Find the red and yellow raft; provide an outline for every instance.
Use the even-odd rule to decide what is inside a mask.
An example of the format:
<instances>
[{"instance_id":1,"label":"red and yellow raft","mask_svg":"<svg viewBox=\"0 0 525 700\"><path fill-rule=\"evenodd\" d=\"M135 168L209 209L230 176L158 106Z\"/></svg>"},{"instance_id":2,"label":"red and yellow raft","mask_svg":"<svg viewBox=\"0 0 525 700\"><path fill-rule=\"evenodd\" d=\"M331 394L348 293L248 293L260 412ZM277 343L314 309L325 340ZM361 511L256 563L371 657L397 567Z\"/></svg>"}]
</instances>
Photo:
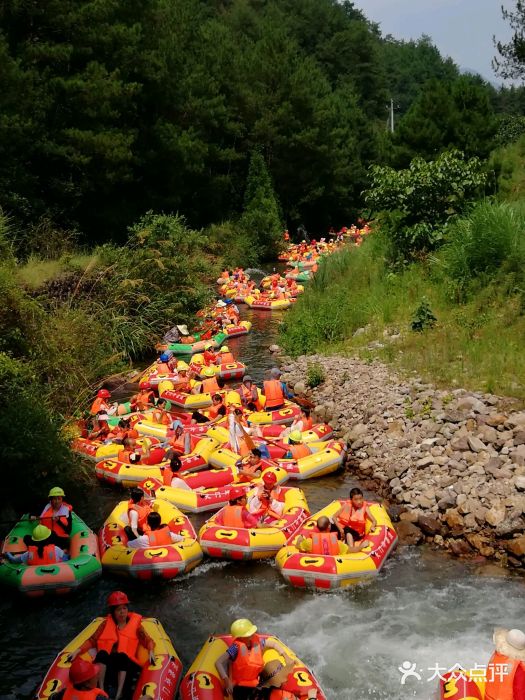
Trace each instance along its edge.
<instances>
[{"instance_id":1,"label":"red and yellow raft","mask_svg":"<svg viewBox=\"0 0 525 700\"><path fill-rule=\"evenodd\" d=\"M484 700L487 670L486 666L475 670L470 670L456 669L444 674L439 683L439 700Z\"/></svg>"},{"instance_id":2,"label":"red and yellow raft","mask_svg":"<svg viewBox=\"0 0 525 700\"><path fill-rule=\"evenodd\" d=\"M366 539L372 544L359 552L337 555L322 555L302 553L295 545L298 535L307 537L316 526L317 519L323 515L331 518L342 505L342 501L334 501L309 518L300 529L294 533L286 545L277 554L276 563L286 581L295 587L307 587L322 590L344 588L378 574L386 559L397 543L397 536L386 510L382 505L375 503L370 504L371 511L376 519L378 525L372 532L368 522Z\"/></svg>"},{"instance_id":3,"label":"red and yellow raft","mask_svg":"<svg viewBox=\"0 0 525 700\"><path fill-rule=\"evenodd\" d=\"M159 500L154 504L161 517L163 523L169 526L172 531L183 536L184 540L173 544L136 549L127 546L128 539L124 530L129 521L127 514L128 502L123 500L116 506L106 520L99 534L99 542L103 567L112 573L131 577L141 580L150 580L154 578L171 579L196 567L202 560L203 554L194 529L188 518L168 502Z\"/></svg>"},{"instance_id":4,"label":"red and yellow raft","mask_svg":"<svg viewBox=\"0 0 525 700\"><path fill-rule=\"evenodd\" d=\"M203 551L212 557L220 558L249 560L273 557L286 542L300 527L309 514L306 498L300 489L284 487L285 500L283 513L281 518L271 525L255 528L229 528L216 523L216 519L221 511L210 518L201 528L199 534L199 540Z\"/></svg>"},{"instance_id":5,"label":"red and yellow raft","mask_svg":"<svg viewBox=\"0 0 525 700\"><path fill-rule=\"evenodd\" d=\"M230 635L217 635L209 638L188 670L182 681L180 689L180 700L224 700L227 696L222 682L214 664L235 640ZM316 700L326 700L326 696L312 671L284 644L277 638L269 635L259 634L260 639L271 639L278 642L285 649L287 654L295 661L295 665L282 688L292 693L299 698L306 698L310 690L317 689ZM284 664L284 659L273 649L266 649L263 653L265 664L277 658Z\"/></svg>"},{"instance_id":6,"label":"red and yellow raft","mask_svg":"<svg viewBox=\"0 0 525 700\"><path fill-rule=\"evenodd\" d=\"M134 689L132 700L138 700L142 696L147 695L150 700L171 700L175 698L182 674L182 664L170 640L161 623L156 618L142 618L142 624L146 632L155 642L154 652L155 658L155 663L150 665L147 650L139 645L137 656L142 666L139 677ZM49 700L51 695L69 687L69 669L71 664L70 655L93 635L105 618L99 617L94 620L80 633L58 654L34 696L35 700ZM81 656L90 662L93 658L96 650L92 649Z\"/></svg>"}]
</instances>

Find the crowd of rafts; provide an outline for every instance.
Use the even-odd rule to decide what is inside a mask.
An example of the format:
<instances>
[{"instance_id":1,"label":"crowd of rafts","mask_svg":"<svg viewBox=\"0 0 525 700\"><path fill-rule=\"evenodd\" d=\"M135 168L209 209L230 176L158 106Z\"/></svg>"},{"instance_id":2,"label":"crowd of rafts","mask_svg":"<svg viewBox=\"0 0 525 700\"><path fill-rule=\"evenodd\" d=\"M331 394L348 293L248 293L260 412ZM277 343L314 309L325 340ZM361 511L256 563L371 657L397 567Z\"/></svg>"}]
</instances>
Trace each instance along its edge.
<instances>
[{"instance_id":1,"label":"crowd of rafts","mask_svg":"<svg viewBox=\"0 0 525 700\"><path fill-rule=\"evenodd\" d=\"M308 399L294 395L281 379L278 367L270 368L261 388L256 385L228 346L228 339L249 332L252 324L241 320L237 303L267 311L281 310L294 302L321 259L349 241L358 244L369 228L359 231L354 227L331 239L289 245L283 257L290 269L286 275L271 274L256 285L242 269L224 270L217 282L220 298L199 314L199 326L190 333L185 326L175 326L165 337L157 360L143 373L136 393L126 402L114 402L108 389L100 389L91 407L89 420L80 421L73 448L93 460L99 480L131 489L129 497L119 502L108 516L97 538L67 503L61 487L51 489L49 505L39 519L25 515L5 539L0 581L30 597L66 593L93 582L104 570L146 581L156 576L169 580L198 566L204 556L245 560L275 557L278 568L290 585L324 590L344 587L377 573L396 543L396 534L383 506L363 503L359 493L350 501L334 501L312 516L303 492L289 483L333 473L344 464L346 444L334 438L330 425L313 423ZM91 623L58 654L35 697L71 700L96 700L104 695L99 686L114 687L117 700L125 697L172 698L180 685L181 698L261 698L326 698L313 672L276 638L260 634L249 620L235 620L229 634L210 638L186 674L167 634L159 621L129 612L127 594L117 591L108 598L110 614ZM197 534L187 513L214 511ZM360 544L343 540L347 531L357 533L345 524L362 530ZM343 537L338 539L335 522Z\"/></svg>"}]
</instances>

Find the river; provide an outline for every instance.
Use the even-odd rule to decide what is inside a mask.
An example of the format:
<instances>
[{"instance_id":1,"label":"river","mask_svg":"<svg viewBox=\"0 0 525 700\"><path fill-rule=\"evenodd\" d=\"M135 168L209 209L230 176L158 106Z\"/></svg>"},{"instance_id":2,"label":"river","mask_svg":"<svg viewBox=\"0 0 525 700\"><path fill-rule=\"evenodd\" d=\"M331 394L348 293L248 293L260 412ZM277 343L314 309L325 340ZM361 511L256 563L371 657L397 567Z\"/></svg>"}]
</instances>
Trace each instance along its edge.
<instances>
[{"instance_id":1,"label":"river","mask_svg":"<svg viewBox=\"0 0 525 700\"><path fill-rule=\"evenodd\" d=\"M437 685L436 675L458 663L468 666L486 664L492 651L491 641L493 626L525 626L523 619L523 581L515 576L490 576L491 569L463 562L424 548L398 548L375 581L339 592L320 594L294 589L285 584L272 562L224 562L207 560L187 576L168 583L139 584L127 579L104 577L92 587L68 598L29 602L5 592L0 601L2 632L0 643L0 698L29 698L58 651L95 616L104 613L106 596L119 587L128 593L137 612L160 618L168 631L186 669L210 633L225 632L236 617L250 617L262 631L276 634L314 669L329 699L346 700L380 700L434 699ZM243 310L243 317L253 321L253 333L230 342L233 351L248 365L250 374L258 381L273 362L267 348L274 342L282 315ZM345 496L356 482L352 474L344 473L302 483L312 512L337 497ZM78 513L96 530L113 505L124 497L123 492L98 485L93 477L92 489L87 489L84 503L76 503ZM400 665L407 660L419 677L410 676L402 686ZM204 516L193 518L197 529Z\"/></svg>"}]
</instances>

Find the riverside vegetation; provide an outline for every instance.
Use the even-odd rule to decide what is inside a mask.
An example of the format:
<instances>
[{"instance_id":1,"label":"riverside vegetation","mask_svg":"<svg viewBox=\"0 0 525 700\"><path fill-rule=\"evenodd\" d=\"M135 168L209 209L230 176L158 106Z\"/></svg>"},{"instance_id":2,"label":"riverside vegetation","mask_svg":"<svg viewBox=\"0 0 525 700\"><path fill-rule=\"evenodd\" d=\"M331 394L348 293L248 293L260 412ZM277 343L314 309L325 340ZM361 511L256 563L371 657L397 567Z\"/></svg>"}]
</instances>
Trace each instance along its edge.
<instances>
[{"instance_id":1,"label":"riverside vegetation","mask_svg":"<svg viewBox=\"0 0 525 700\"><path fill-rule=\"evenodd\" d=\"M68 448L64 420L75 415L104 376L119 372L150 351L169 325L191 321L192 313L205 303L221 263L250 265L276 254L285 224L292 231L302 222L316 232L351 221L366 203L361 194L375 179L370 164L406 169L420 155L426 161L451 148L460 148L476 182L461 190L467 201L475 190L494 188L490 178L483 183L475 158L484 159L497 142L509 149L494 166L513 193L520 186L509 156L524 128L525 92L522 88L495 89L477 75L464 75L450 59L443 58L427 36L408 43L384 36L351 2L331 0L179 0L151 0L121 4L105 0L58 0L48 7L8 0L0 6L0 55L4 69L0 77L0 271L0 389L6 405L0 417L0 458L12 476L13 506L29 501L45 480L71 486L66 474L79 466ZM393 270L386 243L376 260L369 245L357 254L369 259L364 267L342 257L323 268L311 294L352 264L385 280L391 273L407 284L415 261ZM346 324L347 306L330 304L323 313L322 338L343 341L351 328L369 325L366 313ZM392 137L385 130L385 103L392 94L399 102L399 131ZM427 295L438 333L443 326L442 311L431 289ZM416 231L434 246L444 231L433 234L425 221ZM473 295L470 285L457 285L458 294ZM411 221L399 219L392 225L411 226ZM439 112L426 108L438 99ZM413 291L415 306L424 291Z\"/></svg>"}]
</instances>

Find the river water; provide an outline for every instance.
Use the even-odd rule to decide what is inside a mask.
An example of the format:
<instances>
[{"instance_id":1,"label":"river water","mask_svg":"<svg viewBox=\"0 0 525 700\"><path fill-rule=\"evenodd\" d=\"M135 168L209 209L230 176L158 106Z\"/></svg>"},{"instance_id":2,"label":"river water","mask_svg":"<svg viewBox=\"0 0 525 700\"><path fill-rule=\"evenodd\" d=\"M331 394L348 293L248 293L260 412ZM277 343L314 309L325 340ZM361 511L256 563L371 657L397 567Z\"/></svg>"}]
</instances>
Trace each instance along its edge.
<instances>
[{"instance_id":1,"label":"river water","mask_svg":"<svg viewBox=\"0 0 525 700\"><path fill-rule=\"evenodd\" d=\"M190 574L169 583L138 584L130 580L104 577L92 587L68 598L33 602L13 597L6 591L0 601L2 632L0 640L0 698L29 698L58 651L94 617L104 613L107 594L118 588L126 590L138 612L159 618L167 629L186 669L210 633L224 633L236 617L250 617L262 631L276 634L314 669L328 698L342 700L404 700L408 698L430 700L435 697L438 675L458 663L463 665L486 664L492 651L491 641L493 626L525 627L522 578L491 576L491 569L454 560L441 553L422 548L399 548L391 557L376 580L339 592L320 594L294 589L283 582L273 562L224 562L207 560ZM248 366L250 374L258 381L273 362L267 348L274 342L282 315L243 310L243 317L253 321L253 332L228 344ZM76 511L96 530L116 502L124 497L123 491L102 487L94 481L83 502L76 503ZM302 483L312 513L336 497L345 496L356 481L348 472ZM401 663L409 661L414 673L401 685ZM196 529L205 516L195 517Z\"/></svg>"}]
</instances>

